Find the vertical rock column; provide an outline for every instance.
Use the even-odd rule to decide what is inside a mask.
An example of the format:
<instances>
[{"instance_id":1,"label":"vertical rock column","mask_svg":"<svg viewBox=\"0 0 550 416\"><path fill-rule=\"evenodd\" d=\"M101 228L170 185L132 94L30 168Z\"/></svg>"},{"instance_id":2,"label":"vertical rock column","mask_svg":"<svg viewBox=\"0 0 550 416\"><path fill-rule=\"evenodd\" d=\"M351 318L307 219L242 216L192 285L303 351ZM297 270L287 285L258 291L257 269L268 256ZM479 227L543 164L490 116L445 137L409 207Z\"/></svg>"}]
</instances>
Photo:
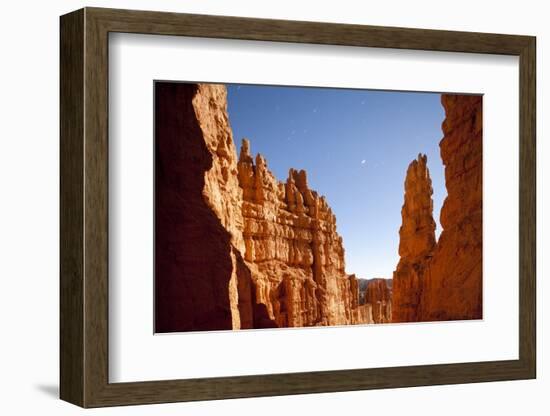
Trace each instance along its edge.
<instances>
[{"instance_id":1,"label":"vertical rock column","mask_svg":"<svg viewBox=\"0 0 550 416\"><path fill-rule=\"evenodd\" d=\"M405 185L404 204L402 208L402 225L399 231L400 239L399 250L400 260L393 276L393 305L392 318L393 322L413 322L419 319L419 306L422 289L422 283L426 269L427 262L432 255L435 244L435 222L433 218L432 185L427 164L427 155L418 155L418 158L409 165L406 176Z\"/></svg>"}]
</instances>

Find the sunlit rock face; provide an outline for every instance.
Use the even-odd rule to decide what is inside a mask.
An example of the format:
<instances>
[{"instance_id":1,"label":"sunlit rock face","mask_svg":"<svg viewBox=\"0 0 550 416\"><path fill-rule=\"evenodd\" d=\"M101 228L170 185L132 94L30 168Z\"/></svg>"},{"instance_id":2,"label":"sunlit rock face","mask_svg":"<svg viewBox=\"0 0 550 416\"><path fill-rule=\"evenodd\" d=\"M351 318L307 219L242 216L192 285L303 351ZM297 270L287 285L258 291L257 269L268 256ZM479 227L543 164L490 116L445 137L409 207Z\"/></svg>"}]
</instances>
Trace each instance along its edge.
<instances>
[{"instance_id":1,"label":"sunlit rock face","mask_svg":"<svg viewBox=\"0 0 550 416\"><path fill-rule=\"evenodd\" d=\"M156 263L156 332L336 325L373 322L372 309L358 303L358 287L355 277L345 275L343 241L336 231L336 219L324 197L309 188L305 171L291 169L285 182L279 182L270 171L266 159L258 154L253 158L250 152L250 143L244 139L238 159L227 114L227 94L224 86L208 84L158 83L156 89L156 231L155 249Z\"/></svg>"},{"instance_id":2,"label":"sunlit rock face","mask_svg":"<svg viewBox=\"0 0 550 416\"><path fill-rule=\"evenodd\" d=\"M420 305L420 319L429 321L440 320L482 319L482 96L442 95L442 103L445 109L446 118L442 126L444 136L440 144L441 155L445 170L446 187L448 194L441 210L440 220L443 230L436 246L424 281Z\"/></svg>"},{"instance_id":3,"label":"sunlit rock face","mask_svg":"<svg viewBox=\"0 0 550 416\"><path fill-rule=\"evenodd\" d=\"M441 157L444 165L447 195L441 211L440 220L443 230L436 244L434 236L435 225L432 217L431 182L426 164L426 158L422 155L409 166L405 183L405 200L402 212L399 253L401 258L394 274L393 311L393 322L477 319L482 317L482 96L442 95L442 102L446 115L442 128L444 136L440 143Z\"/></svg>"},{"instance_id":4,"label":"sunlit rock face","mask_svg":"<svg viewBox=\"0 0 550 416\"><path fill-rule=\"evenodd\" d=\"M260 154L253 155L250 142L244 139L238 157L227 113L227 94L224 86L207 84L158 83L156 87L155 240L155 323L157 332L316 326L481 318L482 182L481 149L481 97L445 95L441 98L446 114L440 146L448 194L441 212L442 233L436 243L431 181L425 155L420 155L409 166L406 173L399 250L400 259L392 279L361 279L345 273L343 242L336 229L336 219L325 198L309 187L306 171L290 169L284 182L277 180L269 168L268 161Z\"/></svg>"},{"instance_id":5,"label":"sunlit rock face","mask_svg":"<svg viewBox=\"0 0 550 416\"><path fill-rule=\"evenodd\" d=\"M425 270L435 245L435 222L433 218L432 184L427 165L427 156L420 155L409 166L406 173L404 203L401 213L402 217L402 225L399 231L400 240L399 247L400 260L394 273L393 280L393 313L392 318L394 322L412 322L420 320L418 311L422 286Z\"/></svg>"},{"instance_id":6,"label":"sunlit rock face","mask_svg":"<svg viewBox=\"0 0 550 416\"><path fill-rule=\"evenodd\" d=\"M269 170L266 159L262 155L251 156L249 140L243 140L238 165L239 183L243 191L243 205L245 253L244 258L250 266L257 289L257 301L265 305L269 316L273 318L278 326L290 327L322 325L341 325L359 322L358 305L358 292L355 278L346 276L344 268L344 250L341 238L336 231L336 219L324 197L309 188L306 171L290 169L286 182L279 182Z\"/></svg>"}]
</instances>

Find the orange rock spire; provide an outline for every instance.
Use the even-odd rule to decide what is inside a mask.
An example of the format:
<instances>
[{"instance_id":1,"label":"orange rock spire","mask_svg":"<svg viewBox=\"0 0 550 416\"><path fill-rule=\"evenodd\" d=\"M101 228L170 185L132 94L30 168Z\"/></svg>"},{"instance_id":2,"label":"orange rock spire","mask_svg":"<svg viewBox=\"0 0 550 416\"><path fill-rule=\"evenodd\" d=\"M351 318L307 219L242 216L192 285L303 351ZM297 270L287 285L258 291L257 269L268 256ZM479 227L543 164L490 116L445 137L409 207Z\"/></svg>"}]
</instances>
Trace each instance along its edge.
<instances>
[{"instance_id":1,"label":"orange rock spire","mask_svg":"<svg viewBox=\"0 0 550 416\"><path fill-rule=\"evenodd\" d=\"M405 185L404 204L402 208L402 225L399 231L400 238L399 251L400 259L393 277L393 322L409 322L418 320L418 309L422 287L422 282L426 263L430 257L435 245L435 222L433 218L432 184L427 165L427 155L418 155L417 159L410 164L407 170Z\"/></svg>"}]
</instances>

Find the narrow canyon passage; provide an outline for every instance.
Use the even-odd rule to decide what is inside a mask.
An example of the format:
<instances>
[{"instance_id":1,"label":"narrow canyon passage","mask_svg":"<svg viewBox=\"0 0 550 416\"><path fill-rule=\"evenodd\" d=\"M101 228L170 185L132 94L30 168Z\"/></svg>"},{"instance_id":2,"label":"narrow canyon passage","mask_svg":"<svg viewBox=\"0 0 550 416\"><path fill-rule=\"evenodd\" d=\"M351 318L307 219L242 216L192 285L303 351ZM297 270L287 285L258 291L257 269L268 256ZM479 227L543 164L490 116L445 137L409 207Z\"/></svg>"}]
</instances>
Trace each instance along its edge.
<instances>
[{"instance_id":1,"label":"narrow canyon passage","mask_svg":"<svg viewBox=\"0 0 550 416\"><path fill-rule=\"evenodd\" d=\"M442 100L447 116L441 148L449 194L442 211L443 232L436 243L430 178L424 155L412 161L406 176L399 249L400 259L392 279L360 279L345 272L344 243L336 228L336 218L325 197L310 188L306 171L291 168L285 181L279 181L268 167L268 160L259 154L253 157L251 141L243 140L238 158L227 112L227 91L224 85L171 83L156 83L156 126L155 193L156 219L155 312L157 332L340 325L451 319L473 319L481 317L481 96L443 96Z\"/></svg>"}]
</instances>

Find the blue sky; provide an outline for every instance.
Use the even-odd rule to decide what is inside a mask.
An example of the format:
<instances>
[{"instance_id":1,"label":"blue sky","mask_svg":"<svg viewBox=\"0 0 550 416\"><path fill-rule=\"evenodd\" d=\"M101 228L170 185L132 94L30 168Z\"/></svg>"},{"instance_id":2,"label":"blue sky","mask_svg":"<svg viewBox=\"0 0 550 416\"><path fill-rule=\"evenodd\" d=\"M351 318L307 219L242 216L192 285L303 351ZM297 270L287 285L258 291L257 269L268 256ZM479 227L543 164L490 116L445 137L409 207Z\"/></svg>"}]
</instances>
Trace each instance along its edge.
<instances>
[{"instance_id":1,"label":"blue sky","mask_svg":"<svg viewBox=\"0 0 550 416\"><path fill-rule=\"evenodd\" d=\"M445 113L440 103L440 94L362 90L241 85L228 85L228 112L238 151L243 137L250 139L252 154L260 153L266 157L269 168L279 180L286 180L289 168L306 169L310 187L325 196L337 219L337 231L344 239L346 271L364 278L382 277L391 278L398 260L399 231L406 170L410 162L420 153L426 153L434 190L434 218L437 224L437 234L441 231L439 220L439 212L446 193L444 182L444 170L439 153L439 143L442 137L441 126Z\"/></svg>"}]
</instances>

